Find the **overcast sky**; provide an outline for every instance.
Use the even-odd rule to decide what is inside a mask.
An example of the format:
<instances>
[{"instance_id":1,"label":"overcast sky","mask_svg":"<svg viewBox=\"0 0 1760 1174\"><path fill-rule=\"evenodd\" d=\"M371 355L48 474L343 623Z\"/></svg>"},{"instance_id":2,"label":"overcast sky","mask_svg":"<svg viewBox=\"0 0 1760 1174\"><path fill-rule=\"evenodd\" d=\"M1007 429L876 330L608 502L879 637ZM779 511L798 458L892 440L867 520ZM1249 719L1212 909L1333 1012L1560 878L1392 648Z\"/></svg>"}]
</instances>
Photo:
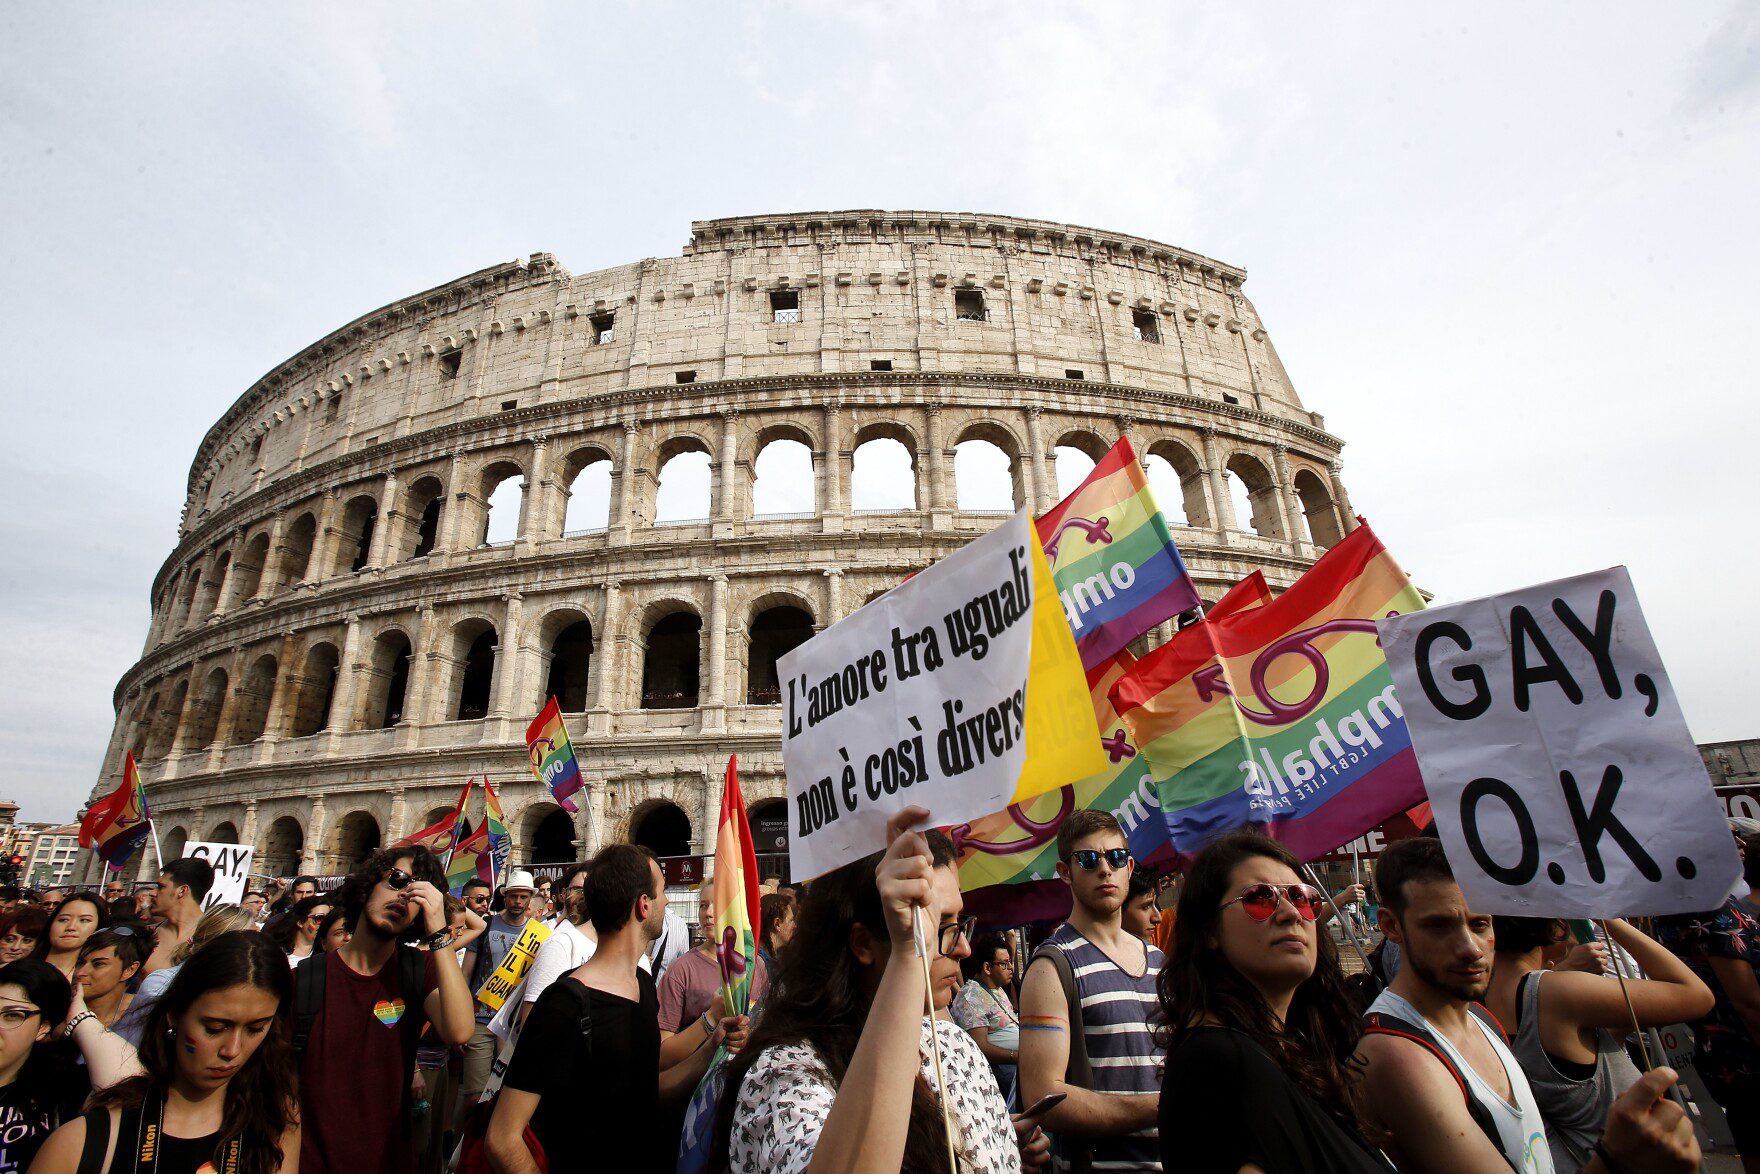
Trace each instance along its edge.
<instances>
[{"instance_id":1,"label":"overcast sky","mask_svg":"<svg viewBox=\"0 0 1760 1174\"><path fill-rule=\"evenodd\" d=\"M693 218L849 207L992 212L1073 222L1154 238L1237 264L1303 399L1343 439L1350 494L1412 575L1446 601L1626 562L1698 740L1758 736L1755 326L1760 320L1760 16L1748 5L1474 5L1470 13L1349 5L1237 6L837 3L752 5L79 5L12 2L0 9L0 204L6 421L0 443L0 791L34 820L72 817L91 789L113 721L113 684L142 650L152 577L172 548L190 460L204 432L257 376L359 313L491 264L548 250L575 273L681 249Z\"/></svg>"}]
</instances>

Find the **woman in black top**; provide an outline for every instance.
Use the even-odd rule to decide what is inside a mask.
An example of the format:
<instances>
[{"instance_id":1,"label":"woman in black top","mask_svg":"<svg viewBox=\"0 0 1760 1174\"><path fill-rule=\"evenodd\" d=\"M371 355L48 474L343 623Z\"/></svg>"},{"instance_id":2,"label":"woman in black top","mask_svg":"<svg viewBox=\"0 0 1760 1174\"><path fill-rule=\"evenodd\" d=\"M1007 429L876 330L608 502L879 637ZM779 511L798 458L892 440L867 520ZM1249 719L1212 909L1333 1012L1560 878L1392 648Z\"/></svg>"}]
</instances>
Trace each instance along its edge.
<instances>
[{"instance_id":1,"label":"woman in black top","mask_svg":"<svg viewBox=\"0 0 1760 1174\"><path fill-rule=\"evenodd\" d=\"M1165 1168L1204 1172L1303 1171L1382 1172L1392 1168L1364 1135L1355 1078L1345 1065L1359 1038L1359 1016L1347 996L1333 943L1317 921L1326 898L1300 878L1297 860L1284 847L1255 833L1238 832L1207 847L1188 872L1177 910L1171 953L1158 980L1169 1044L1160 1104L1159 1132Z\"/></svg>"},{"instance_id":2,"label":"woman in black top","mask_svg":"<svg viewBox=\"0 0 1760 1174\"><path fill-rule=\"evenodd\" d=\"M32 1171L45 1174L194 1174L206 1164L221 1174L272 1174L297 1167L299 1144L294 1060L281 1015L290 1006L292 978L285 956L257 932L231 932L203 946L185 962L146 1022L139 1055L146 1072L96 1094L86 1115L58 1129L44 1146Z\"/></svg>"}]
</instances>

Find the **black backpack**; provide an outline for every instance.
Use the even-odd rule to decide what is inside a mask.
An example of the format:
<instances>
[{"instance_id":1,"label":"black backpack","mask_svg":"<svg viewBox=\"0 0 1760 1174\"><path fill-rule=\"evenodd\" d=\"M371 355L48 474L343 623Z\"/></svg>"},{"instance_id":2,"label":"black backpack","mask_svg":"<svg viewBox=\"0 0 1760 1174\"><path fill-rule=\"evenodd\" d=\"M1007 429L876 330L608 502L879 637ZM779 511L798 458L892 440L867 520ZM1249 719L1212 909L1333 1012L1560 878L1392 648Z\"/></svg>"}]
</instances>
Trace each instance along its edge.
<instances>
[{"instance_id":1,"label":"black backpack","mask_svg":"<svg viewBox=\"0 0 1760 1174\"><path fill-rule=\"evenodd\" d=\"M1496 1123L1489 1110L1474 1097L1462 1072L1439 1044L1435 1035L1428 1027L1385 1012L1369 1011L1363 1016L1364 1034L1386 1034L1409 1040L1422 1046L1443 1064L1460 1088L1470 1115L1501 1154L1503 1144ZM1482 1004L1468 1002L1468 1011L1497 1033L1499 1038L1506 1038L1501 1025Z\"/></svg>"},{"instance_id":2,"label":"black backpack","mask_svg":"<svg viewBox=\"0 0 1760 1174\"><path fill-rule=\"evenodd\" d=\"M426 1022L422 997L426 979L426 954L415 949L399 945L395 953L395 963L399 968L400 993L405 1003L405 1013L398 1023L406 1058L406 1067L402 1082L402 1116L404 1137L410 1135L413 1122L412 1080L418 1042ZM302 1064L313 1026L324 1005L328 954L315 952L301 960L295 971L293 1046L297 1058Z\"/></svg>"}]
</instances>

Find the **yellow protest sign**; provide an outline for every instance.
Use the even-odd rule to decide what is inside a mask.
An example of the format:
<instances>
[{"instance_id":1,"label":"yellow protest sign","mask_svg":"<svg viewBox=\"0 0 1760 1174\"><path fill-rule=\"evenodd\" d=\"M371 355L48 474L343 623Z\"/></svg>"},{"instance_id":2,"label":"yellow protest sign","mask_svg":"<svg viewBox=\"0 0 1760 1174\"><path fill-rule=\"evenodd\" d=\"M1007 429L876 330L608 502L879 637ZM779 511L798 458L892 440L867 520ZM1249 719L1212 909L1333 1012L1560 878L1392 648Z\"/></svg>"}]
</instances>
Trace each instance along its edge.
<instances>
[{"instance_id":1,"label":"yellow protest sign","mask_svg":"<svg viewBox=\"0 0 1760 1174\"><path fill-rule=\"evenodd\" d=\"M551 928L534 918L527 925L516 943L511 947L501 963L484 984L477 997L478 1001L493 1010L499 1010L507 998L521 983L530 967L541 944L552 933Z\"/></svg>"}]
</instances>

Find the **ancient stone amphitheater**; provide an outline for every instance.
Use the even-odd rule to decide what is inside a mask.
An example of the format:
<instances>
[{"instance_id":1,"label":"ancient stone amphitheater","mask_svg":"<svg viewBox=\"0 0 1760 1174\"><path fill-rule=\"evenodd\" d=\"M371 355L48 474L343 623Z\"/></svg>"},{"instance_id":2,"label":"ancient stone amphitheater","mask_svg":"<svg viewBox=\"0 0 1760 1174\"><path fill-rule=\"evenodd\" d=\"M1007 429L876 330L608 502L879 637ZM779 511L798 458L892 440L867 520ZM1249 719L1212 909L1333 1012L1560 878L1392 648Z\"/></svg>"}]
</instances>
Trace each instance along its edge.
<instances>
[{"instance_id":1,"label":"ancient stone amphitheater","mask_svg":"<svg viewBox=\"0 0 1760 1174\"><path fill-rule=\"evenodd\" d=\"M1040 509L1123 433L1143 455L1206 600L1255 567L1282 587L1353 524L1336 457L1342 444L1301 403L1234 266L1155 241L1071 225L999 216L860 210L697 221L683 253L574 276L547 253L480 271L366 314L281 363L241 395L199 444L178 542L155 579L146 650L115 688L116 722L96 794L115 785L126 749L138 757L168 858L187 840L252 842L268 870L331 873L442 815L467 777L487 774L501 790L522 862L568 861L624 837L672 857L711 850L725 762L735 751L762 847L779 848L784 829L775 658L991 525L1011 503ZM551 802L526 767L523 728L551 694L560 699L589 783L589 803L573 819Z\"/></svg>"}]
</instances>

